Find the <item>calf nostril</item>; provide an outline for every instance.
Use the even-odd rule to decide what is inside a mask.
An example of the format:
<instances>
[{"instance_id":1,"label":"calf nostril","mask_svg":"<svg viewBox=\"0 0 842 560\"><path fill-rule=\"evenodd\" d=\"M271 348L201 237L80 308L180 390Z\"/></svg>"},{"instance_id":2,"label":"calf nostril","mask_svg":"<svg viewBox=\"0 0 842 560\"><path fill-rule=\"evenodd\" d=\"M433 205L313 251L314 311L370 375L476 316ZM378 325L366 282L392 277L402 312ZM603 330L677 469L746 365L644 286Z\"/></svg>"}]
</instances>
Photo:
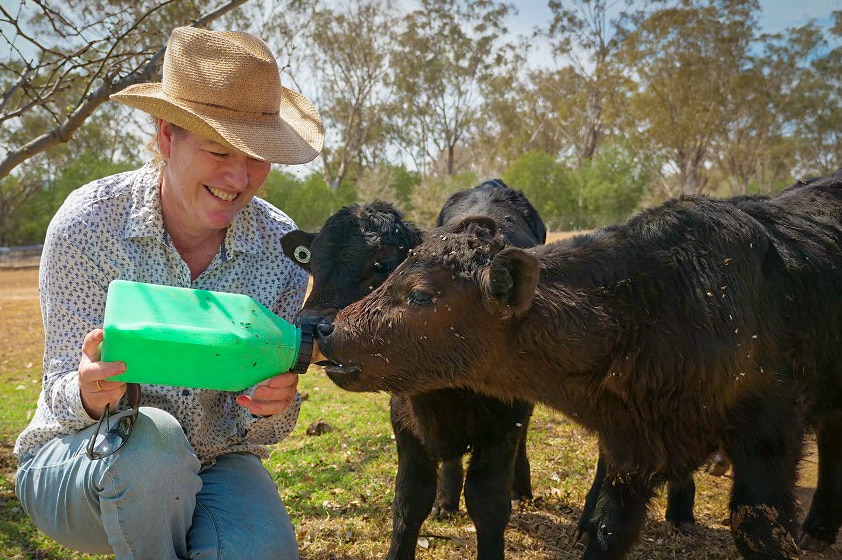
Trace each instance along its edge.
<instances>
[{"instance_id":1,"label":"calf nostril","mask_svg":"<svg viewBox=\"0 0 842 560\"><path fill-rule=\"evenodd\" d=\"M334 330L334 325L331 323L321 323L316 326L316 330L317 336L321 338L329 336Z\"/></svg>"},{"instance_id":2,"label":"calf nostril","mask_svg":"<svg viewBox=\"0 0 842 560\"><path fill-rule=\"evenodd\" d=\"M324 317L320 314L304 311L299 314L296 318L295 323L301 330L310 333L314 336L316 335L317 327L320 323L324 321Z\"/></svg>"}]
</instances>

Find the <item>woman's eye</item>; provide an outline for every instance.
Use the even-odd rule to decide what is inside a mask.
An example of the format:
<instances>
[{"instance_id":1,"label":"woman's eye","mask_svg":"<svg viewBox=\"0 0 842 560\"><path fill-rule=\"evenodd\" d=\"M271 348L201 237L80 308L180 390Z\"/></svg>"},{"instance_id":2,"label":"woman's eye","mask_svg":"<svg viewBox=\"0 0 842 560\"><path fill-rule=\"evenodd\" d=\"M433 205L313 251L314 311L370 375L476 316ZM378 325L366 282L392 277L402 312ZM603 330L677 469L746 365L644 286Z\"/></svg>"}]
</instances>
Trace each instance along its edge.
<instances>
[{"instance_id":1,"label":"woman's eye","mask_svg":"<svg viewBox=\"0 0 842 560\"><path fill-rule=\"evenodd\" d=\"M416 289L411 291L407 299L408 303L421 306L426 306L430 305L434 302L434 298L430 295L425 292Z\"/></svg>"}]
</instances>

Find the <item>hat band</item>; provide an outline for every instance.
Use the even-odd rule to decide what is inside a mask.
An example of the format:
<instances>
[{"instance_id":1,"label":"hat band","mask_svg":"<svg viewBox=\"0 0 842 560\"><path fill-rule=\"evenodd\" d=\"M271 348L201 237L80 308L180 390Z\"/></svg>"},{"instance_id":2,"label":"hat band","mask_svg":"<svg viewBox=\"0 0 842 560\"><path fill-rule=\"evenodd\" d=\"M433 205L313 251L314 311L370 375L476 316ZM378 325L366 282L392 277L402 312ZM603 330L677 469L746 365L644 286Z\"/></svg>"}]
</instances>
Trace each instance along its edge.
<instances>
[{"instance_id":1,"label":"hat band","mask_svg":"<svg viewBox=\"0 0 842 560\"><path fill-rule=\"evenodd\" d=\"M222 105L194 100L175 96L170 96L179 101L188 104L203 106L215 109L221 109L235 113L242 113L266 116L275 116L279 115L279 110L271 112L245 111L240 109L236 109Z\"/></svg>"}]
</instances>

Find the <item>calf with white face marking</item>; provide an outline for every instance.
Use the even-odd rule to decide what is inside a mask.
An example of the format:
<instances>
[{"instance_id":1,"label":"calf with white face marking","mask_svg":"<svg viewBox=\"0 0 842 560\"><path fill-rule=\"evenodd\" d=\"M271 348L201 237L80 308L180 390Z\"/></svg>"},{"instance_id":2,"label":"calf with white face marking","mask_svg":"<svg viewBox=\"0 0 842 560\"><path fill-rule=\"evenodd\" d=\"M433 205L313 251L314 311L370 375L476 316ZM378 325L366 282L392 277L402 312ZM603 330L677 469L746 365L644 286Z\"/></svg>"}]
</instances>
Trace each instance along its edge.
<instances>
[{"instance_id":1,"label":"calf with white face marking","mask_svg":"<svg viewBox=\"0 0 842 560\"><path fill-rule=\"evenodd\" d=\"M503 401L462 388L444 388L410 395L394 395L389 403L399 458L393 514L393 530L388 559L393 560L415 559L415 547L421 525L431 511L457 511L463 483L462 456L471 453L464 488L466 505L477 530L478 559L502 559L504 555L504 533L511 511L511 501L532 497L525 436L533 404L511 399ZM311 271L314 286L296 321L303 329L315 330L319 324L329 324L337 311L374 290L421 239L421 232L386 202L376 202L344 208L329 218L318 234L293 231L283 239L285 253ZM545 241L544 223L522 194L495 180L452 196L445 204L438 219L443 222L472 215L492 216L500 221L503 234L514 245L526 248Z\"/></svg>"},{"instance_id":2,"label":"calf with white face marking","mask_svg":"<svg viewBox=\"0 0 842 560\"><path fill-rule=\"evenodd\" d=\"M336 314L333 325L318 327L320 350L336 364L327 368L333 380L348 390L414 393L461 386L498 397L541 402L560 410L598 434L606 472L584 528L590 536L584 559L622 559L637 537L655 488L667 480L689 477L721 443L732 462L731 531L742 557L752 560L798 559L798 546L817 551L834 543L842 520L842 264L842 171L829 177L795 185L773 198L749 197L721 200L689 195L643 212L622 225L527 250L505 246L492 220L469 220L430 232L380 288ZM794 488L806 428L815 428L819 455L819 483L811 508L798 533Z\"/></svg>"}]
</instances>

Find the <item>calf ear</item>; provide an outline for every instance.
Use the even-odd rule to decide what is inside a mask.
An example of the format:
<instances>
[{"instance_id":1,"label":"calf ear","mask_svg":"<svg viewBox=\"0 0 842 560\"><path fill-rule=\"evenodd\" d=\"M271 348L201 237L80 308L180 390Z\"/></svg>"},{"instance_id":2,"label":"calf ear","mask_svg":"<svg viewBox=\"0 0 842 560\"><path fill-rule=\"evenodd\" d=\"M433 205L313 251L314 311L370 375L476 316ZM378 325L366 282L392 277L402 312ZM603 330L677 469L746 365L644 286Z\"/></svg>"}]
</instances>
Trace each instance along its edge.
<instances>
[{"instance_id":1,"label":"calf ear","mask_svg":"<svg viewBox=\"0 0 842 560\"><path fill-rule=\"evenodd\" d=\"M281 240L284 253L295 262L304 269L310 272L310 247L317 234L310 233L299 230L293 230L284 235Z\"/></svg>"},{"instance_id":2,"label":"calf ear","mask_svg":"<svg viewBox=\"0 0 842 560\"><path fill-rule=\"evenodd\" d=\"M502 250L494 257L489 267L486 268L482 282L482 287L489 301L501 308L506 318L523 316L530 308L540 276L540 263L537 257L519 248L510 247Z\"/></svg>"}]
</instances>

